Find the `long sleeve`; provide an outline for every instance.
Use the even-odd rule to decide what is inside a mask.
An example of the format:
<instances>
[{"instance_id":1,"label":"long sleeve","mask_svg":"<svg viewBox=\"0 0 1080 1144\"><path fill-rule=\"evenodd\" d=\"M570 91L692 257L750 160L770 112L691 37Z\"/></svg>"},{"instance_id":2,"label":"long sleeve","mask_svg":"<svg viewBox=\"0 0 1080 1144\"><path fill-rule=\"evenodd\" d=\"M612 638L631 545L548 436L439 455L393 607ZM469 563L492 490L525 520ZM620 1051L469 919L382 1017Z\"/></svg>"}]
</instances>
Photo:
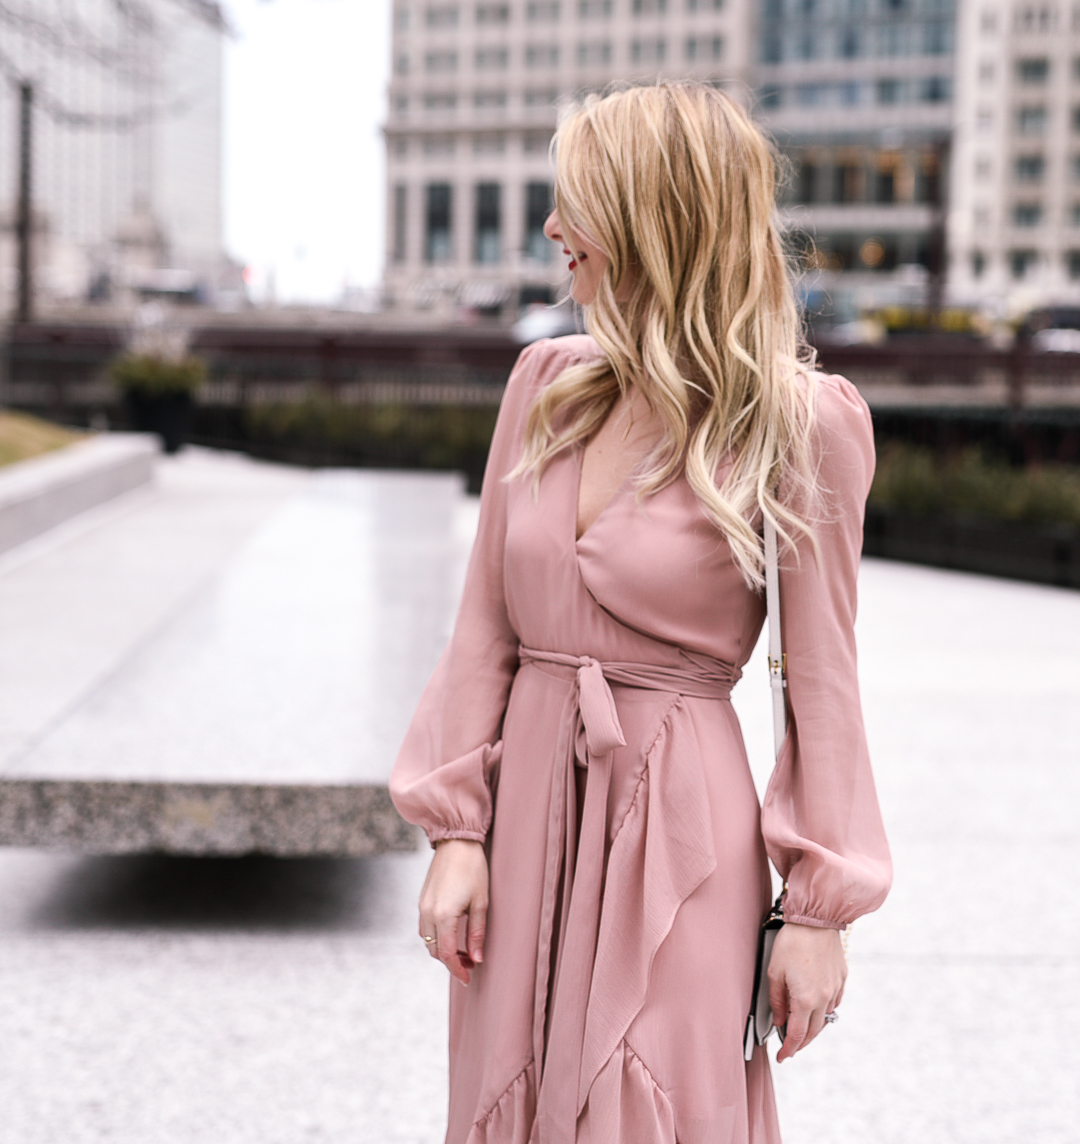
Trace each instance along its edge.
<instances>
[{"instance_id":1,"label":"long sleeve","mask_svg":"<svg viewBox=\"0 0 1080 1144\"><path fill-rule=\"evenodd\" d=\"M520 457L526 415L534 394L577 357L580 338L538 341L522 352L509 378L493 436L483 483L478 530L466 575L461 603L451 640L423 694L392 771L388 789L401 816L424 829L432 843L449 837L484 841L492 818L491 778L501 756L501 728L510 688L518 666L519 639L509 620L505 601L503 563L506 530L507 486L503 479Z\"/></svg>"},{"instance_id":2,"label":"long sleeve","mask_svg":"<svg viewBox=\"0 0 1080 1144\"><path fill-rule=\"evenodd\" d=\"M788 884L784 918L790 922L839 928L881 905L891 883L891 864L873 781L860 704L854 632L857 576L861 552L864 508L874 469L874 444L869 411L854 386L838 376L819 376L813 445L824 502L813 529L820 549L816 556L809 541L800 541L798 565L791 553L781 555L780 580L782 632L787 661L788 733L763 801L762 827L769 856Z\"/></svg>"}]
</instances>

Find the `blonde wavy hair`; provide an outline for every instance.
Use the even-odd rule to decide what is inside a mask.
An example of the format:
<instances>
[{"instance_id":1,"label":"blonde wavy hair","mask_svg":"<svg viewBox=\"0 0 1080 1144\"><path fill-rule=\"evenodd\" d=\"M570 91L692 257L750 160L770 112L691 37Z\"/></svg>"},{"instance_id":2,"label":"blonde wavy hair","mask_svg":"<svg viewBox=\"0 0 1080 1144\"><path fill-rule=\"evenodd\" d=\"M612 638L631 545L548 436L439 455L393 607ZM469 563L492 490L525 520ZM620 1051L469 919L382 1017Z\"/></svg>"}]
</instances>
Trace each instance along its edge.
<instances>
[{"instance_id":1,"label":"blonde wavy hair","mask_svg":"<svg viewBox=\"0 0 1080 1144\"><path fill-rule=\"evenodd\" d=\"M705 83L662 83L591 96L564 116L556 134L556 209L564 234L580 234L602 250L611 263L585 313L586 326L605 356L567 369L540 393L528 416L523 455L511 478L530 472L538 479L547 460L568 447L589 439L620 397L636 386L665 429L661 440L637 473L639 496L659 490L684 473L709 518L723 531L746 582L758 588L764 582L760 518L770 519L787 545L804 533L813 541L809 517L818 495L808 443L813 417L813 386L800 378L813 360L803 344L786 258L774 219L776 167L770 145L734 100ZM615 293L626 280L623 301Z\"/></svg>"}]
</instances>

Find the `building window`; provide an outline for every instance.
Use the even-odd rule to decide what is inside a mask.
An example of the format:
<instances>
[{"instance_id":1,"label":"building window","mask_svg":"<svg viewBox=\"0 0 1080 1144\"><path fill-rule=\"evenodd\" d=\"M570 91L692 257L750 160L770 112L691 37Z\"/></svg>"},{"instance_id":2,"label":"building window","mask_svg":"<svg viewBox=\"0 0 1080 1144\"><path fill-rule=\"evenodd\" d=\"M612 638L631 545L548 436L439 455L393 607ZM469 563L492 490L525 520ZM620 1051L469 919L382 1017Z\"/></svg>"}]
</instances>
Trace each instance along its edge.
<instances>
[{"instance_id":1,"label":"building window","mask_svg":"<svg viewBox=\"0 0 1080 1144\"><path fill-rule=\"evenodd\" d=\"M995 66L993 62L989 61L983 61L980 65L978 74L979 82L985 84L993 82L995 75Z\"/></svg>"},{"instance_id":2,"label":"building window","mask_svg":"<svg viewBox=\"0 0 1080 1144\"><path fill-rule=\"evenodd\" d=\"M524 104L528 107L547 107L555 104L558 98L558 93L555 89L546 88L542 89L527 89L524 93Z\"/></svg>"},{"instance_id":3,"label":"building window","mask_svg":"<svg viewBox=\"0 0 1080 1144\"><path fill-rule=\"evenodd\" d=\"M704 36L695 36L687 37L685 48L685 53L687 61L707 61L716 62L722 58L724 43L723 39L720 35Z\"/></svg>"},{"instance_id":4,"label":"building window","mask_svg":"<svg viewBox=\"0 0 1080 1144\"><path fill-rule=\"evenodd\" d=\"M394 108L396 113L400 115L404 115L408 112L409 106L409 98L407 94L400 94L394 97Z\"/></svg>"},{"instance_id":5,"label":"building window","mask_svg":"<svg viewBox=\"0 0 1080 1144\"><path fill-rule=\"evenodd\" d=\"M1065 257L1068 276L1073 280L1080 279L1080 250L1071 250L1066 252Z\"/></svg>"},{"instance_id":6,"label":"building window","mask_svg":"<svg viewBox=\"0 0 1080 1144\"><path fill-rule=\"evenodd\" d=\"M981 181L986 181L990 179L992 171L990 159L986 157L981 157L975 162L974 172L976 180Z\"/></svg>"},{"instance_id":7,"label":"building window","mask_svg":"<svg viewBox=\"0 0 1080 1144\"><path fill-rule=\"evenodd\" d=\"M797 55L799 59L806 60L814 60L817 56L817 46L815 36L811 33L807 32L800 36L797 42Z\"/></svg>"},{"instance_id":8,"label":"building window","mask_svg":"<svg viewBox=\"0 0 1080 1144\"><path fill-rule=\"evenodd\" d=\"M1047 113L1045 106L1020 107L1017 117L1017 124L1020 134L1027 135L1042 135L1046 129Z\"/></svg>"},{"instance_id":9,"label":"building window","mask_svg":"<svg viewBox=\"0 0 1080 1144\"><path fill-rule=\"evenodd\" d=\"M503 91L482 91L474 93L473 104L475 108L485 110L506 108L507 102L507 93Z\"/></svg>"},{"instance_id":10,"label":"building window","mask_svg":"<svg viewBox=\"0 0 1080 1144\"><path fill-rule=\"evenodd\" d=\"M476 7L476 23L480 25L493 25L508 24L510 17L510 9L507 3L482 3Z\"/></svg>"},{"instance_id":11,"label":"building window","mask_svg":"<svg viewBox=\"0 0 1080 1144\"><path fill-rule=\"evenodd\" d=\"M547 182L531 182L526 184L525 205L526 209L525 228L525 252L527 257L538 262L550 262L555 247L545 236L543 230L544 225L553 208L552 193L552 185Z\"/></svg>"},{"instance_id":12,"label":"building window","mask_svg":"<svg viewBox=\"0 0 1080 1144\"><path fill-rule=\"evenodd\" d=\"M395 11L394 20L396 29L400 31L404 31L408 29L410 25L410 12L408 8L400 5Z\"/></svg>"},{"instance_id":13,"label":"building window","mask_svg":"<svg viewBox=\"0 0 1080 1144\"><path fill-rule=\"evenodd\" d=\"M1022 279L1037 266L1038 254L1033 250L1011 250L1008 256L1011 273L1014 279Z\"/></svg>"},{"instance_id":14,"label":"building window","mask_svg":"<svg viewBox=\"0 0 1080 1144\"><path fill-rule=\"evenodd\" d=\"M661 14L667 12L667 0L632 0L632 11L635 16Z\"/></svg>"},{"instance_id":15,"label":"building window","mask_svg":"<svg viewBox=\"0 0 1080 1144\"><path fill-rule=\"evenodd\" d=\"M941 21L933 21L926 23L924 31L924 48L926 54L945 54L952 50L952 24Z\"/></svg>"},{"instance_id":16,"label":"building window","mask_svg":"<svg viewBox=\"0 0 1080 1144\"><path fill-rule=\"evenodd\" d=\"M935 103L948 101L950 94L950 82L949 77L941 76L933 76L925 78L922 82L920 94L923 102Z\"/></svg>"},{"instance_id":17,"label":"building window","mask_svg":"<svg viewBox=\"0 0 1080 1144\"><path fill-rule=\"evenodd\" d=\"M500 155L506 152L506 135L501 132L479 134L475 135L473 141L473 149L475 154L482 155Z\"/></svg>"},{"instance_id":18,"label":"building window","mask_svg":"<svg viewBox=\"0 0 1080 1144\"><path fill-rule=\"evenodd\" d=\"M827 88L826 84L816 83L798 85L795 89L796 104L803 107L814 107L824 104Z\"/></svg>"},{"instance_id":19,"label":"building window","mask_svg":"<svg viewBox=\"0 0 1080 1144\"><path fill-rule=\"evenodd\" d=\"M971 263L972 275L976 278L981 278L986 269L986 259L984 253L980 251L974 251L971 256Z\"/></svg>"},{"instance_id":20,"label":"building window","mask_svg":"<svg viewBox=\"0 0 1080 1144\"><path fill-rule=\"evenodd\" d=\"M1014 205L1012 214L1013 225L1017 227L1028 228L1039 226L1042 220L1042 206L1035 203L1023 203Z\"/></svg>"},{"instance_id":21,"label":"building window","mask_svg":"<svg viewBox=\"0 0 1080 1144\"><path fill-rule=\"evenodd\" d=\"M858 33L854 28L847 28L841 32L839 49L841 58L858 58L860 43Z\"/></svg>"},{"instance_id":22,"label":"building window","mask_svg":"<svg viewBox=\"0 0 1080 1144\"><path fill-rule=\"evenodd\" d=\"M477 49L475 55L475 68L482 71L504 70L508 67L509 57L508 49L504 47L487 47Z\"/></svg>"},{"instance_id":23,"label":"building window","mask_svg":"<svg viewBox=\"0 0 1080 1144\"><path fill-rule=\"evenodd\" d=\"M800 204L812 204L815 200L815 188L817 169L814 163L807 161L802 161L797 164L793 185L794 201Z\"/></svg>"},{"instance_id":24,"label":"building window","mask_svg":"<svg viewBox=\"0 0 1080 1144\"><path fill-rule=\"evenodd\" d=\"M455 139L453 135L437 134L424 137L423 149L425 156L438 157L445 157L453 154L455 150Z\"/></svg>"},{"instance_id":25,"label":"building window","mask_svg":"<svg viewBox=\"0 0 1080 1144\"><path fill-rule=\"evenodd\" d=\"M894 203L896 198L895 173L893 169L880 169L875 173L874 192L875 201L880 204L889 204Z\"/></svg>"},{"instance_id":26,"label":"building window","mask_svg":"<svg viewBox=\"0 0 1080 1144\"><path fill-rule=\"evenodd\" d=\"M1080 227L1080 202L1072 204L1070 211L1070 222L1073 227Z\"/></svg>"},{"instance_id":27,"label":"building window","mask_svg":"<svg viewBox=\"0 0 1080 1144\"><path fill-rule=\"evenodd\" d=\"M523 151L528 154L542 154L548 152L552 136L550 132L534 131L524 133L522 140Z\"/></svg>"},{"instance_id":28,"label":"building window","mask_svg":"<svg viewBox=\"0 0 1080 1144\"><path fill-rule=\"evenodd\" d=\"M446 111L455 109L457 104L457 96L453 93L426 93L423 97L423 105L425 109L431 111Z\"/></svg>"},{"instance_id":29,"label":"building window","mask_svg":"<svg viewBox=\"0 0 1080 1144\"><path fill-rule=\"evenodd\" d=\"M1071 160L1071 173L1074 181L1080 181L1080 155L1074 155Z\"/></svg>"},{"instance_id":30,"label":"building window","mask_svg":"<svg viewBox=\"0 0 1080 1144\"><path fill-rule=\"evenodd\" d=\"M840 103L844 106L857 106L862 102L863 84L857 81L846 81L840 85L838 90Z\"/></svg>"},{"instance_id":31,"label":"building window","mask_svg":"<svg viewBox=\"0 0 1080 1144\"><path fill-rule=\"evenodd\" d=\"M560 7L558 0L529 0L526 6L526 19L530 22L554 22L559 19Z\"/></svg>"},{"instance_id":32,"label":"building window","mask_svg":"<svg viewBox=\"0 0 1080 1144\"><path fill-rule=\"evenodd\" d=\"M446 263L451 258L451 224L452 186L447 183L427 184L425 195L425 240L424 255L426 263Z\"/></svg>"},{"instance_id":33,"label":"building window","mask_svg":"<svg viewBox=\"0 0 1080 1144\"><path fill-rule=\"evenodd\" d=\"M1074 57L1072 61L1072 76L1074 80L1080 81L1080 57Z\"/></svg>"},{"instance_id":34,"label":"building window","mask_svg":"<svg viewBox=\"0 0 1080 1144\"><path fill-rule=\"evenodd\" d=\"M402 53L395 58L394 68L395 72L400 75L406 75L409 71L409 55Z\"/></svg>"},{"instance_id":35,"label":"building window","mask_svg":"<svg viewBox=\"0 0 1080 1144\"><path fill-rule=\"evenodd\" d=\"M456 72L458 64L458 56L456 51L434 51L426 54L425 61L425 70L430 74L444 74Z\"/></svg>"},{"instance_id":36,"label":"building window","mask_svg":"<svg viewBox=\"0 0 1080 1144\"><path fill-rule=\"evenodd\" d=\"M762 62L767 63L778 63L782 61L783 57L783 47L781 38L774 34L764 36L762 48Z\"/></svg>"},{"instance_id":37,"label":"building window","mask_svg":"<svg viewBox=\"0 0 1080 1144\"><path fill-rule=\"evenodd\" d=\"M393 140L393 151L396 158L406 158L409 151L409 144L407 138L399 137Z\"/></svg>"},{"instance_id":38,"label":"building window","mask_svg":"<svg viewBox=\"0 0 1080 1144\"><path fill-rule=\"evenodd\" d=\"M612 0L579 0L578 7L579 18L586 19L609 18L612 14Z\"/></svg>"},{"instance_id":39,"label":"building window","mask_svg":"<svg viewBox=\"0 0 1080 1144\"><path fill-rule=\"evenodd\" d=\"M612 46L609 40L600 41L582 42L577 45L577 62L579 66L597 65L610 63L612 54Z\"/></svg>"},{"instance_id":40,"label":"building window","mask_svg":"<svg viewBox=\"0 0 1080 1144\"><path fill-rule=\"evenodd\" d=\"M995 11L991 9L985 9L981 16L981 32L984 34L992 34L996 31L997 23L997 16Z\"/></svg>"},{"instance_id":41,"label":"building window","mask_svg":"<svg viewBox=\"0 0 1080 1144\"><path fill-rule=\"evenodd\" d=\"M551 44L542 45L532 44L525 47L525 66L532 68L557 66L559 61L559 45Z\"/></svg>"},{"instance_id":42,"label":"building window","mask_svg":"<svg viewBox=\"0 0 1080 1144\"><path fill-rule=\"evenodd\" d=\"M881 104L894 104L900 102L901 90L901 81L895 78L878 79L877 86L877 101Z\"/></svg>"},{"instance_id":43,"label":"building window","mask_svg":"<svg viewBox=\"0 0 1080 1144\"><path fill-rule=\"evenodd\" d=\"M692 12L705 11L719 11L723 9L724 0L687 0L686 6L688 11Z\"/></svg>"},{"instance_id":44,"label":"building window","mask_svg":"<svg viewBox=\"0 0 1080 1144\"><path fill-rule=\"evenodd\" d=\"M833 188L832 201L840 204L853 203L861 200L861 178L863 173L861 167L854 164L840 164L833 169Z\"/></svg>"},{"instance_id":45,"label":"building window","mask_svg":"<svg viewBox=\"0 0 1080 1144\"><path fill-rule=\"evenodd\" d=\"M759 96L759 107L763 110L774 110L782 107L783 95L783 88L777 85L768 85L761 88Z\"/></svg>"},{"instance_id":46,"label":"building window","mask_svg":"<svg viewBox=\"0 0 1080 1144\"><path fill-rule=\"evenodd\" d=\"M1031 183L1041 182L1044 174L1045 163L1043 155L1027 155L1018 157L1015 161L1015 175L1018 182Z\"/></svg>"},{"instance_id":47,"label":"building window","mask_svg":"<svg viewBox=\"0 0 1080 1144\"><path fill-rule=\"evenodd\" d=\"M397 263L405 262L407 255L407 187L403 184L396 184L393 190L393 238L391 256L393 261Z\"/></svg>"},{"instance_id":48,"label":"building window","mask_svg":"<svg viewBox=\"0 0 1080 1144\"><path fill-rule=\"evenodd\" d=\"M475 235L474 260L480 264L497 264L501 257L501 184L485 182L477 184L475 202Z\"/></svg>"},{"instance_id":49,"label":"building window","mask_svg":"<svg viewBox=\"0 0 1080 1144\"><path fill-rule=\"evenodd\" d=\"M447 28L456 27L458 22L458 9L456 5L430 6L426 12L426 23L429 28Z\"/></svg>"},{"instance_id":50,"label":"building window","mask_svg":"<svg viewBox=\"0 0 1080 1144\"><path fill-rule=\"evenodd\" d=\"M1019 82L1026 84L1038 84L1047 82L1049 71L1049 60L1045 57L1021 59L1017 60L1016 71Z\"/></svg>"},{"instance_id":51,"label":"building window","mask_svg":"<svg viewBox=\"0 0 1080 1144\"><path fill-rule=\"evenodd\" d=\"M657 64L663 62L666 52L666 42L662 37L653 39L634 39L631 43L631 60L635 63L642 63Z\"/></svg>"}]
</instances>

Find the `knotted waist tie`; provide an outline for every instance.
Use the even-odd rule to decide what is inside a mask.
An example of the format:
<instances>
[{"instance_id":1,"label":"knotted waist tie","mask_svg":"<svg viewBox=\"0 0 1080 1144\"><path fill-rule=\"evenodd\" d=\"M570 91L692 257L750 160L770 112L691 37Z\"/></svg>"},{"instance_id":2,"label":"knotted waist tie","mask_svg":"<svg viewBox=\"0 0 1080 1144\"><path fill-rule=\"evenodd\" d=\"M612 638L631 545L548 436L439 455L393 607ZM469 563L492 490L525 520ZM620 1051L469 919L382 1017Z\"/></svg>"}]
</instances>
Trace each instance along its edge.
<instances>
[{"instance_id":1,"label":"knotted waist tie","mask_svg":"<svg viewBox=\"0 0 1080 1144\"><path fill-rule=\"evenodd\" d=\"M626 744L610 684L709 699L727 699L740 673L734 666L706 656L684 656L683 666L601 661L592 658L520 647L520 662L572 680L562 718L550 797L534 999L534 1059L539 1088L536 1125L531 1140L558 1144L575 1139L576 1123L595 1075L614 1049L636 1011L618 1014L613 1010L639 1003L629 998L630 982L625 982L627 998L609 1005L603 984L605 941L599 950L601 898L605 896L606 819L614 749ZM639 905L643 917L652 919L654 933L640 935L639 959L650 958L666 932L663 921L716 865L710 838L689 840L699 859L694 870L679 871L656 889L644 878ZM699 805L697 818L683 823L684 831L707 833L707 806ZM588 768L579 830L575 767ZM674 800L680 805L706 802L704 788ZM673 790L704 781L697 774L668 781ZM650 807L650 816L658 822L681 811ZM552 948L557 910L559 947L552 967ZM643 827L638 846L648 844ZM594 1003L603 1010L592 1020ZM634 938L626 934L620 941L632 944ZM666 825L678 831L678 821ZM629 956L624 945L619 956Z\"/></svg>"}]
</instances>

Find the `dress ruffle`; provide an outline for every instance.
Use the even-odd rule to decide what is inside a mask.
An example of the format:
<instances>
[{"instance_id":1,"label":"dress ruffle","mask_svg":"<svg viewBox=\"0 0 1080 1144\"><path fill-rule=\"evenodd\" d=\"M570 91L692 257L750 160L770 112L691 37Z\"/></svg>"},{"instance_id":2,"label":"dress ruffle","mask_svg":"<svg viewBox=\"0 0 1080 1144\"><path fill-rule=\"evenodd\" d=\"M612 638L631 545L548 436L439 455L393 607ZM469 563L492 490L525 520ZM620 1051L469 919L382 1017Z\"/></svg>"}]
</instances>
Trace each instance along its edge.
<instances>
[{"instance_id":1,"label":"dress ruffle","mask_svg":"<svg viewBox=\"0 0 1080 1144\"><path fill-rule=\"evenodd\" d=\"M536 1098L535 1067L531 1061L515 1078L488 1112L474 1124L466 1139L465 1144L528 1144L535 1120Z\"/></svg>"},{"instance_id":2,"label":"dress ruffle","mask_svg":"<svg viewBox=\"0 0 1080 1144\"><path fill-rule=\"evenodd\" d=\"M623 1040L595 1077L588 1101L578 1122L576 1144L677 1144L674 1113L671 1103L643 1062Z\"/></svg>"}]
</instances>

